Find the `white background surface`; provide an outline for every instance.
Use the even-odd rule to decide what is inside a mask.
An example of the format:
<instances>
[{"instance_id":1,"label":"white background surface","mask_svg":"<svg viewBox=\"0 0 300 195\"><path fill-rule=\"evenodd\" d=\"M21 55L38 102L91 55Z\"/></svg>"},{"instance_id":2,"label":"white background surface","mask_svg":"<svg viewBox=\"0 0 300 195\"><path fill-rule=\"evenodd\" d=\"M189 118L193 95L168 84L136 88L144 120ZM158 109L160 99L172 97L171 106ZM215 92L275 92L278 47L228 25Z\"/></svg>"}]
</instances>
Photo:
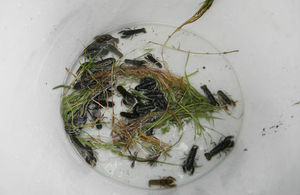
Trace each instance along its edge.
<instances>
[{"instance_id":1,"label":"white background surface","mask_svg":"<svg viewBox=\"0 0 300 195\"><path fill-rule=\"evenodd\" d=\"M229 0L225 1L217 0L209 11L197 22L187 27L208 39L221 50L239 49L240 53L227 56L235 69L239 78L245 101L244 125L237 144L231 155L219 166L210 173L194 183L166 191L143 191L120 184L101 176L90 168L78 157L66 138L59 115L59 99L60 91L51 91L52 87L62 82L65 75L63 67L72 63L83 47L94 35L127 23L143 21L158 22L176 25L181 23L199 8L201 2L194 0L188 1L176 0L165 1L151 0L123 1L119 0L91 1L76 0L30 1L22 0L18 1L0 1L0 67L1 111L0 118L1 126L0 157L0 194L152 194L200 194L204 195L225 194L278 195L285 194L300 195L300 154L300 105L292 105L300 99L300 19L300 2L295 0L277 1L243 0L245 1ZM269 128L279 124L278 128ZM262 136L263 127L266 135ZM245 153L244 148L249 149Z\"/></svg>"}]
</instances>

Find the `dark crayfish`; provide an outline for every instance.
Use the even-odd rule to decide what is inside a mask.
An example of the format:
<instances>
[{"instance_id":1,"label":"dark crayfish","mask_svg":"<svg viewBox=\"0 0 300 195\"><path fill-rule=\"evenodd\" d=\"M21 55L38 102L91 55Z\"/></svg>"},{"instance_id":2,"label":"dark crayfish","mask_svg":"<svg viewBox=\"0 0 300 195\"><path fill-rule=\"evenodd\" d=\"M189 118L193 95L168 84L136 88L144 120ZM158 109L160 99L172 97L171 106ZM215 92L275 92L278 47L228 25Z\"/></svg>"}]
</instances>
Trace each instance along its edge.
<instances>
[{"instance_id":1,"label":"dark crayfish","mask_svg":"<svg viewBox=\"0 0 300 195\"><path fill-rule=\"evenodd\" d=\"M145 28L141 28L139 29L135 29L131 30L133 29L123 30L118 33L121 34L121 38L126 38L124 39L128 38L133 37L133 36L138 34L141 33L146 33L146 29Z\"/></svg>"},{"instance_id":2,"label":"dark crayfish","mask_svg":"<svg viewBox=\"0 0 300 195\"><path fill-rule=\"evenodd\" d=\"M68 135L73 136L77 136L81 134L81 130L77 128L73 128L73 127L69 125L65 125L65 130Z\"/></svg>"},{"instance_id":3,"label":"dark crayfish","mask_svg":"<svg viewBox=\"0 0 300 195\"><path fill-rule=\"evenodd\" d=\"M135 104L136 101L134 95L130 93L122 86L117 86L117 89L119 93L123 96L123 102L125 105L129 105L130 106L134 104Z\"/></svg>"},{"instance_id":4,"label":"dark crayfish","mask_svg":"<svg viewBox=\"0 0 300 195\"><path fill-rule=\"evenodd\" d=\"M209 103L214 106L218 106L219 104L218 103L210 91L207 87L206 85L202 85L201 87L204 92L209 100Z\"/></svg>"},{"instance_id":5,"label":"dark crayfish","mask_svg":"<svg viewBox=\"0 0 300 195\"><path fill-rule=\"evenodd\" d=\"M119 43L119 39L115 38L108 34L103 34L105 35L101 35L94 37L95 41L92 42L88 47L84 49L83 54L84 55L87 57L89 57L93 58L97 56L101 58L105 56L109 53L109 51L115 54L120 57L124 56L123 55L117 48L117 44Z\"/></svg>"},{"instance_id":6,"label":"dark crayfish","mask_svg":"<svg viewBox=\"0 0 300 195\"><path fill-rule=\"evenodd\" d=\"M154 105L157 109L157 111L166 110L168 105L168 104L165 98L163 97L159 98L153 100Z\"/></svg>"},{"instance_id":7,"label":"dark crayfish","mask_svg":"<svg viewBox=\"0 0 300 195\"><path fill-rule=\"evenodd\" d=\"M109 71L114 63L116 62L116 59L114 58L108 58L103 60L94 62L92 63L88 62L81 64L76 73L77 75L81 72L80 79L74 84L73 88L78 90L79 89L83 89L87 87L92 88L98 85L98 81L93 79L94 77L90 74L96 74L102 71ZM89 68L89 71L86 69Z\"/></svg>"},{"instance_id":8,"label":"dark crayfish","mask_svg":"<svg viewBox=\"0 0 300 195\"><path fill-rule=\"evenodd\" d=\"M139 91L148 92L152 92L157 88L157 84L156 80L150 77L145 77L140 80L140 84L135 87L135 90Z\"/></svg>"},{"instance_id":9,"label":"dark crayfish","mask_svg":"<svg viewBox=\"0 0 300 195\"><path fill-rule=\"evenodd\" d=\"M130 160L132 161L131 166L131 168L134 168L135 164L135 162L141 162L145 163L146 162L151 166L155 166L157 162L157 159L160 157L161 153L154 154L150 155L145 159L142 159L138 157L138 152L134 152L133 156L129 149L128 150L130 154L129 159Z\"/></svg>"},{"instance_id":10,"label":"dark crayfish","mask_svg":"<svg viewBox=\"0 0 300 195\"><path fill-rule=\"evenodd\" d=\"M98 119L100 111L99 109L102 107L99 106L95 109L89 109L88 112L90 115L93 121L96 121ZM101 121L98 120L95 125L96 125L97 130L98 129L102 129L102 126Z\"/></svg>"},{"instance_id":11,"label":"dark crayfish","mask_svg":"<svg viewBox=\"0 0 300 195\"><path fill-rule=\"evenodd\" d=\"M119 57L121 57L119 58L123 57L123 53L120 52L117 47L111 44L107 44L106 47L106 49L113 53Z\"/></svg>"},{"instance_id":12,"label":"dark crayfish","mask_svg":"<svg viewBox=\"0 0 300 195\"><path fill-rule=\"evenodd\" d=\"M86 145L84 145L80 142L76 136L70 136L71 141L72 141L77 149L81 155L85 160L85 161L93 167L96 165L97 161L96 156L95 158L95 154L92 148Z\"/></svg>"},{"instance_id":13,"label":"dark crayfish","mask_svg":"<svg viewBox=\"0 0 300 195\"><path fill-rule=\"evenodd\" d=\"M88 112L90 115L93 121L96 121L98 119L100 112L100 107L99 105L97 109L89 109ZM97 130L98 129L102 129L102 126L101 121L98 120L95 125L96 125Z\"/></svg>"},{"instance_id":14,"label":"dark crayfish","mask_svg":"<svg viewBox=\"0 0 300 195\"><path fill-rule=\"evenodd\" d=\"M80 110L77 110L72 117L70 114L70 122L76 127L81 128L81 126L85 125L87 121L87 105L86 105L82 113Z\"/></svg>"},{"instance_id":15,"label":"dark crayfish","mask_svg":"<svg viewBox=\"0 0 300 195\"><path fill-rule=\"evenodd\" d=\"M126 59L123 61L127 64L129 64L137 66L142 66L146 64L147 62L143 60L138 60Z\"/></svg>"},{"instance_id":16,"label":"dark crayfish","mask_svg":"<svg viewBox=\"0 0 300 195\"><path fill-rule=\"evenodd\" d=\"M234 146L233 136L228 136L226 137L225 137L223 141L222 141L209 152L208 152L204 154L207 160L209 160L215 155L221 152Z\"/></svg>"},{"instance_id":17,"label":"dark crayfish","mask_svg":"<svg viewBox=\"0 0 300 195\"><path fill-rule=\"evenodd\" d=\"M114 106L114 103L112 101L100 100L99 103L101 107L110 107L110 108Z\"/></svg>"},{"instance_id":18,"label":"dark crayfish","mask_svg":"<svg viewBox=\"0 0 300 195\"><path fill-rule=\"evenodd\" d=\"M150 82L155 82L157 81L153 78L149 77L144 77L140 79L140 84L142 84Z\"/></svg>"},{"instance_id":19,"label":"dark crayfish","mask_svg":"<svg viewBox=\"0 0 300 195\"><path fill-rule=\"evenodd\" d=\"M146 104L138 103L133 107L133 111L132 113L128 112L122 112L119 114L123 117L130 119L135 119L150 113L153 112L155 112L161 110L161 108L158 108L155 103L153 104Z\"/></svg>"},{"instance_id":20,"label":"dark crayfish","mask_svg":"<svg viewBox=\"0 0 300 195\"><path fill-rule=\"evenodd\" d=\"M151 80L147 81L149 82L149 86L148 84L139 85L141 86L137 87L139 90L143 90L144 92L143 94L147 97L150 102L150 104L152 104L156 107L156 111L166 110L168 104L165 98L163 93L157 88L153 88L155 87L155 84L150 82ZM148 87L149 90L147 91L145 91L145 86ZM153 89L152 91L149 89Z\"/></svg>"},{"instance_id":21,"label":"dark crayfish","mask_svg":"<svg viewBox=\"0 0 300 195\"><path fill-rule=\"evenodd\" d=\"M157 61L158 60L154 58L152 54L148 54L145 58L147 60L160 68L162 68L162 64L161 63Z\"/></svg>"},{"instance_id":22,"label":"dark crayfish","mask_svg":"<svg viewBox=\"0 0 300 195\"><path fill-rule=\"evenodd\" d=\"M198 148L198 146L197 145L193 145L190 151L189 152L187 159L183 162L183 166L182 167L184 172L186 173L186 171L190 172L190 175L193 175L195 167L195 159Z\"/></svg>"},{"instance_id":23,"label":"dark crayfish","mask_svg":"<svg viewBox=\"0 0 300 195\"><path fill-rule=\"evenodd\" d=\"M97 104L94 102L90 102L88 106L88 112L93 120L96 120L98 117L98 111L101 107Z\"/></svg>"},{"instance_id":24,"label":"dark crayfish","mask_svg":"<svg viewBox=\"0 0 300 195\"><path fill-rule=\"evenodd\" d=\"M227 105L226 104L228 105L235 106L235 102L226 95L223 91L219 90L218 92L217 90L217 93L219 97L223 103L223 104Z\"/></svg>"},{"instance_id":25,"label":"dark crayfish","mask_svg":"<svg viewBox=\"0 0 300 195\"><path fill-rule=\"evenodd\" d=\"M97 56L101 58L106 56L109 52L110 51L106 48L104 43L99 43L95 41L93 42L84 49L83 54L84 56L93 58Z\"/></svg>"},{"instance_id":26,"label":"dark crayfish","mask_svg":"<svg viewBox=\"0 0 300 195\"><path fill-rule=\"evenodd\" d=\"M144 93L145 96L150 99L160 99L164 97L164 95L161 91L157 90L153 91Z\"/></svg>"},{"instance_id":27,"label":"dark crayfish","mask_svg":"<svg viewBox=\"0 0 300 195\"><path fill-rule=\"evenodd\" d=\"M155 110L157 108L152 104L146 104L138 103L134 106L133 111L133 113L135 113L139 115L140 116L146 115L147 114Z\"/></svg>"},{"instance_id":28,"label":"dark crayfish","mask_svg":"<svg viewBox=\"0 0 300 195\"><path fill-rule=\"evenodd\" d=\"M111 86L109 85L107 85L101 92L96 95L94 99L97 101L105 100L113 95L113 91L111 90Z\"/></svg>"},{"instance_id":29,"label":"dark crayfish","mask_svg":"<svg viewBox=\"0 0 300 195\"><path fill-rule=\"evenodd\" d=\"M140 115L136 113L125 112L121 112L120 114L121 116L126 118L129 119L134 119L139 118Z\"/></svg>"},{"instance_id":30,"label":"dark crayfish","mask_svg":"<svg viewBox=\"0 0 300 195\"><path fill-rule=\"evenodd\" d=\"M176 179L170 176L166 177L161 178L163 179L149 180L148 184L150 188L153 185L162 186L160 187L169 188L176 187L176 183L175 185Z\"/></svg>"},{"instance_id":31,"label":"dark crayfish","mask_svg":"<svg viewBox=\"0 0 300 195\"><path fill-rule=\"evenodd\" d=\"M98 35L94 37L94 40L98 43L108 43L115 44L119 43L119 39L117 38L115 38L109 34L101 34L103 35Z\"/></svg>"},{"instance_id":32,"label":"dark crayfish","mask_svg":"<svg viewBox=\"0 0 300 195\"><path fill-rule=\"evenodd\" d=\"M96 120L98 119L100 111L101 108L106 107L113 107L114 105L114 103L110 101L108 101L104 99L94 100L97 99L99 96L99 94L96 94L88 104L87 108L88 112L90 115L93 121L96 121L96 125L97 130L98 129L102 129L102 125L100 120L97 121Z\"/></svg>"},{"instance_id":33,"label":"dark crayfish","mask_svg":"<svg viewBox=\"0 0 300 195\"><path fill-rule=\"evenodd\" d=\"M85 78L80 80L79 80L73 85L73 89L77 90L89 88L96 88L94 87L98 86L98 82L99 81L88 78Z\"/></svg>"},{"instance_id":34,"label":"dark crayfish","mask_svg":"<svg viewBox=\"0 0 300 195\"><path fill-rule=\"evenodd\" d=\"M94 74L104 69L105 70L110 70L112 66L116 61L116 59L114 58L108 58L100 61L94 62L91 68L90 67L90 71Z\"/></svg>"},{"instance_id":35,"label":"dark crayfish","mask_svg":"<svg viewBox=\"0 0 300 195\"><path fill-rule=\"evenodd\" d=\"M95 42L96 42L103 45L103 49L104 48L111 52L115 54L119 57L122 57L123 55L117 48L117 44L119 43L119 39L111 36L112 35L106 34L102 35L99 35L94 38Z\"/></svg>"}]
</instances>

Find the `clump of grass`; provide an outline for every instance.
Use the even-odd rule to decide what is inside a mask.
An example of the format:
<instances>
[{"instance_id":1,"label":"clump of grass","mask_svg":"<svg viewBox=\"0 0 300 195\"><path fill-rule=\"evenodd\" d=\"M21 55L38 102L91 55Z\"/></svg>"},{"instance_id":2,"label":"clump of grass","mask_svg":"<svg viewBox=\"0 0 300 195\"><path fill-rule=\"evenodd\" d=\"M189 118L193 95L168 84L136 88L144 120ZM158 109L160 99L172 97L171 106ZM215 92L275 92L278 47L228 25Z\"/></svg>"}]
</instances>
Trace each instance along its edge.
<instances>
[{"instance_id":1,"label":"clump of grass","mask_svg":"<svg viewBox=\"0 0 300 195\"><path fill-rule=\"evenodd\" d=\"M148 162L152 164L156 162L177 166L181 165L170 163L165 161L168 156L173 146L179 142L183 134L182 130L185 124L193 122L194 126L194 138L203 136L206 128L201 124L200 120L203 119L210 121L216 118L212 115L221 108L210 104L207 98L198 92L190 83L189 78L197 73L197 71L188 75L185 71L184 76L179 76L170 72L167 67L163 70L148 66L135 67L121 64L124 57L116 61L109 70L104 69L94 74L90 71L97 56L93 58L88 57L87 62L82 64L76 75L67 69L67 70L75 79L68 85L61 85L54 88L66 88L62 100L62 116L64 120L66 128L78 131L77 139L86 146L95 149L103 149L108 150L117 155L132 160L142 162ZM119 119L112 108L112 116L111 141L103 141L98 137L94 137L85 132L85 127L92 127L102 118L98 118L90 123L79 126L73 123L75 115L81 115L86 114L86 109L90 102L93 101L99 104L93 97L101 91L107 92L104 86L108 84L113 88L117 83L119 77L132 81L136 81L140 78L147 77L152 77L157 81L159 89L163 92L167 103L167 109L149 113L133 120L128 120L123 118ZM196 21L209 9L214 0L206 0L201 7L193 16L175 30L162 45L162 60L165 62L163 57L164 49L172 36L186 25ZM168 133L170 130L170 126L177 127L178 131L179 139L172 144L168 144L153 136L148 135L147 132L154 129L161 129L162 133ZM92 81L96 81L97 85L93 87L88 87L74 90L73 85L84 77L88 78ZM140 92L135 90L130 90L134 95L142 99L148 98ZM136 58L138 59L143 57L153 50L147 47L144 54ZM188 52L185 67L187 66L189 60L190 52ZM160 155L164 157L164 161L159 160ZM133 151L140 155L133 155ZM131 53L139 48L135 48ZM108 94L105 99L107 102ZM67 133L71 134L69 130Z\"/></svg>"},{"instance_id":2,"label":"clump of grass","mask_svg":"<svg viewBox=\"0 0 300 195\"><path fill-rule=\"evenodd\" d=\"M156 162L177 166L179 165L160 160L159 157L162 156L166 159L173 146L179 142L182 136L171 145L164 142L157 138L146 134L152 129L161 129L162 133L168 133L170 130L170 126L177 127L179 131L188 123L193 122L194 126L194 138L203 135L205 128L200 122L201 119L212 120L214 119L213 113L218 111L220 108L210 105L208 99L197 91L190 83L189 78L197 73L197 71L188 75L185 71L185 76L179 76L172 73L167 69L159 69L149 66L134 67L125 65L118 61L113 65L111 70L102 70L94 74L89 70L93 67L93 59L90 58L88 62L81 64L81 69L76 75L68 71L75 79L68 85L61 85L56 88L62 87L66 89L62 99L62 115L65 123L65 127L74 130L67 133L79 131L77 139L85 145L95 149L103 149L108 150L117 155L123 157L141 162L148 162L153 165ZM105 90L104 83L116 83L118 77L122 77L128 80L135 81L144 77L152 77L157 81L159 89L163 92L168 104L166 110L149 113L134 120L120 119L113 113L112 115L113 119L111 131L111 141L105 142L84 132L86 127L93 127L100 118L87 124L80 126L76 126L73 121L75 114L84 114L87 106L94 96L101 91ZM87 87L82 89L73 90L74 83L78 82L83 77L87 77L98 82L97 86L91 88ZM143 99L148 98L142 93L133 89L130 91L135 95ZM133 156L132 151L138 151L140 156ZM188 54L185 66L187 66L189 59L189 52Z\"/></svg>"},{"instance_id":3,"label":"clump of grass","mask_svg":"<svg viewBox=\"0 0 300 195\"><path fill-rule=\"evenodd\" d=\"M157 138L146 134L152 129L161 129L162 133L166 133L170 131L170 126L177 127L180 131L186 123L194 122L194 139L198 136L202 136L205 128L198 120L203 119L210 120L214 119L213 113L219 110L219 108L211 105L206 97L200 94L190 83L189 78L197 73L197 71L188 75L185 71L185 76L179 76L172 73L167 69L159 69L148 66L135 67L125 65L120 62L114 65L113 70L103 70L93 75L89 70L93 67L93 62L91 58L89 63L84 63L78 74L74 75L74 79L70 85L57 86L66 88L62 100L62 114L66 128L71 128L74 132L79 131L77 138L85 145L95 149L103 149L108 150L117 155L122 157L141 162L148 162L153 165L156 162L170 165L179 166L175 164L160 160L159 157L162 156L166 159L173 146L180 141L181 137L171 145L163 142ZM166 110L162 111L153 112L133 120L119 119L113 114L114 120L117 122L112 122L111 136L112 142L106 142L90 135L84 136L86 127L93 127L98 119L82 126L76 126L73 122L75 113L83 114L88 104L91 100L99 91L103 91L104 82L115 83L118 76L132 81L136 81L140 78L147 77L151 77L156 80L168 103ZM91 80L95 80L100 81L96 87L77 90L72 89L73 84L78 82L83 74L88 74ZM142 99L147 97L140 92L132 89L131 92ZM135 151L139 152L139 156L133 156L131 151ZM188 54L185 67L187 66L189 58Z\"/></svg>"},{"instance_id":4,"label":"clump of grass","mask_svg":"<svg viewBox=\"0 0 300 195\"><path fill-rule=\"evenodd\" d=\"M151 77L157 80L161 89L165 94L168 104L167 110L153 113L147 115L143 117L142 122L141 130L144 132L150 131L153 128L159 128L163 127L162 129L165 133L169 130L167 125L174 125L181 129L183 128L184 123L193 122L195 127L195 136L201 136L205 129L198 120L203 119L210 120L214 119L213 113L219 110L219 108L211 105L206 97L202 95L191 85L188 78L198 72L193 73L188 76L186 72L184 78L173 74L167 70L162 70L146 66L137 68L124 65L120 67L116 73L120 76L139 78L147 77ZM151 119L155 116L157 118L153 123ZM189 53L185 64L187 65L189 58ZM137 123L141 123L138 120Z\"/></svg>"},{"instance_id":5,"label":"clump of grass","mask_svg":"<svg viewBox=\"0 0 300 195\"><path fill-rule=\"evenodd\" d=\"M110 70L104 70L100 71L96 74L93 74L90 70L94 65L95 60L97 56L93 58L89 57L85 60L89 60L85 63L81 63L77 76L68 69L66 69L69 74L73 75L74 79L69 85L58 85L52 89L65 88L65 90L62 99L61 109L61 113L65 123L65 127L69 129L73 129L73 131L87 127L94 126L99 119L90 123L91 124L86 124L82 126L78 126L74 125L73 121L75 112L79 112L81 116L85 111L87 105L93 96L100 91L105 91L104 87L104 83L108 81L107 77L108 78L111 74ZM90 77L91 81L96 80L98 85L92 88L87 87L82 89L77 90L73 90L73 86L76 82L80 81L81 77Z\"/></svg>"},{"instance_id":6,"label":"clump of grass","mask_svg":"<svg viewBox=\"0 0 300 195\"><path fill-rule=\"evenodd\" d=\"M184 77L173 74L167 69L163 70L147 66L142 66L138 68L132 66L120 65L114 66L114 71L101 71L96 74L89 73L89 69L93 67L91 62L82 66L82 70L77 74L82 76L83 72L91 74L91 79L109 80L115 84L115 78L122 77L135 81L140 78L147 77L152 77L158 82L160 90L163 92L168 104L167 109L163 111L153 112L134 120L128 121L123 119L119 119L114 115L116 122L112 124L112 128L111 132L112 142L104 142L92 137L79 139L85 144L95 149L102 148L109 150L123 157L132 157L130 150L139 151L143 151L144 155L139 155L138 159L143 162L147 162L148 156L156 156L157 158L161 155L167 158L169 152L174 145L170 145L163 142L157 138L147 135L148 131L154 128L161 129L163 133L169 132L171 125L181 130L186 123L194 122L195 129L194 137L202 135L205 130L199 120L202 119L210 120L214 119L212 114L220 108L210 105L208 99L202 95L193 87L189 81L189 77L194 76L197 72L190 74L185 73ZM75 126L72 122L75 112L83 113L88 103L97 91L101 90L103 83L94 88L87 88L79 90L71 90L71 86L80 78L76 76L74 80L70 85L66 87L68 91L64 96L62 100L62 113L66 127L70 127L73 129L79 129L95 125L95 121L80 127ZM134 90L130 91L141 98L147 98L141 92ZM186 61L186 67L189 59L189 54ZM178 144L178 141L173 144Z\"/></svg>"}]
</instances>

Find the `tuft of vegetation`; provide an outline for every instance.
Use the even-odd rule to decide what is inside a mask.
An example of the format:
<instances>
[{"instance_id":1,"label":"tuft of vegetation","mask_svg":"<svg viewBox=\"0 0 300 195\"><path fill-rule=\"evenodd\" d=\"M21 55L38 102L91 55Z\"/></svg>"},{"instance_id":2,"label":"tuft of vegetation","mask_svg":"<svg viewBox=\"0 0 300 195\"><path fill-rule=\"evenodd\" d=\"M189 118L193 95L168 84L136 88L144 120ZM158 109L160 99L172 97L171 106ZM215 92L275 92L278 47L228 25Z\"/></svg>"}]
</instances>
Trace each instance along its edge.
<instances>
[{"instance_id":1,"label":"tuft of vegetation","mask_svg":"<svg viewBox=\"0 0 300 195\"><path fill-rule=\"evenodd\" d=\"M183 132L181 131L186 124L193 123L194 127L194 139L203 136L207 128L199 121L204 120L211 121L216 118L212 115L219 111L222 107L210 105L208 98L199 93L191 84L189 80L190 77L196 75L198 71L189 74L185 71L184 76L179 76L172 73L166 68L162 69L146 65L135 67L137 66L127 65L122 62L126 55L120 58L110 66L100 67L96 64L97 55L90 57L85 49L84 55L87 62L81 64L75 75L69 69L65 69L75 78L69 85L59 85L52 89L65 88L61 104L61 113L64 121L66 132L71 136L73 136L73 140L78 141L77 145L87 151L89 159L94 160L91 149L101 149L108 150L117 155L133 161L143 162L147 162L151 165L158 163L176 166L182 166L177 164L167 162L166 160L170 155L169 153L176 144L180 142ZM157 82L159 91L162 92L167 104L166 109L161 109L141 115L132 119L122 118L118 118L113 109L114 102L113 95L117 93L116 86L120 85L124 86L128 83L133 83L145 77L153 78ZM161 54L164 63L163 53L167 43L174 34L182 29L186 25L194 22L200 18L210 7L214 0L205 0L200 9L190 18L176 29L163 44L148 42L162 46ZM89 127L96 127L99 129L106 124L104 114L109 111L108 107L112 107L111 116L111 131L109 141L105 141L100 137L91 135L85 130ZM168 144L153 136L149 132L155 130L160 130L162 134L170 133L172 126L179 130L171 133L178 133L178 140L174 140L173 144ZM140 91L133 89L128 90L138 101L146 101L150 98ZM154 49L150 48L146 48L143 55L138 56L134 59L139 59L149 54ZM187 67L191 53L180 49L175 49L181 52L187 52L185 67ZM133 53L140 48L136 48L129 53ZM204 54L198 52L193 54ZM231 50L229 53L236 52ZM162 155L163 160L159 159ZM104 51L100 50L98 54ZM122 79L122 83L118 81Z\"/></svg>"},{"instance_id":2,"label":"tuft of vegetation","mask_svg":"<svg viewBox=\"0 0 300 195\"><path fill-rule=\"evenodd\" d=\"M175 33L179 32L185 25L190 24L196 21L210 8L214 1L215 0L205 0L202 5L199 9L192 17L187 20L182 24L175 29L168 37L164 43L162 47L161 53L162 59L164 64L165 63L164 54L164 50L168 42L172 37Z\"/></svg>"}]
</instances>

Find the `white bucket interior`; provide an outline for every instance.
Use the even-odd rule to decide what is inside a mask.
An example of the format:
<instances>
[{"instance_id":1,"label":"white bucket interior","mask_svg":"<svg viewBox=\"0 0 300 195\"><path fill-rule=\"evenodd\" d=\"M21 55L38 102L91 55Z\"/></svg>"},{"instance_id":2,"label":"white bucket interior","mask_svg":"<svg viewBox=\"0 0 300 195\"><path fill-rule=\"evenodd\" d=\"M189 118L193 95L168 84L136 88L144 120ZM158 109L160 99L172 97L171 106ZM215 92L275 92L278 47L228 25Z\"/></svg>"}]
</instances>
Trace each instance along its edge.
<instances>
[{"instance_id":1,"label":"white bucket interior","mask_svg":"<svg viewBox=\"0 0 300 195\"><path fill-rule=\"evenodd\" d=\"M188 2L177 0L160 1L156 0L148 1L133 0L129 1L79 1L63 1L39 2L39 1L7 3L7 11L3 10L3 35L1 39L3 45L1 58L6 65L2 70L1 86L7 93L6 97L1 97L5 103L3 107L6 114L2 117L5 129L0 151L4 155L0 163L1 177L0 194L16 193L31 194L154 194L201 194L205 195L216 194L282 194L288 192L295 194L300 191L298 183L300 173L299 162L300 142L298 141L300 120L300 105L292 105L300 99L300 79L299 56L297 52L300 48L298 15L296 9L300 4L293 1L283 2L254 2L216 1L210 10L197 22L186 27L196 32L211 42L221 50L240 49L239 53L226 56L231 62L239 78L245 101L244 124L235 148L225 161L212 171L195 182L171 190L149 191L130 187L100 175L82 161L71 145L63 129L63 124L60 114L60 99L61 91L52 91L53 87L63 83L66 75L64 68L72 65L82 50L91 40L96 35L134 23L155 22L176 25L180 24L200 7L200 2L195 0ZM19 17L9 18L12 13L19 14ZM282 11L279 7L286 7L286 11ZM8 76L13 72L15 77Z\"/></svg>"}]
</instances>

